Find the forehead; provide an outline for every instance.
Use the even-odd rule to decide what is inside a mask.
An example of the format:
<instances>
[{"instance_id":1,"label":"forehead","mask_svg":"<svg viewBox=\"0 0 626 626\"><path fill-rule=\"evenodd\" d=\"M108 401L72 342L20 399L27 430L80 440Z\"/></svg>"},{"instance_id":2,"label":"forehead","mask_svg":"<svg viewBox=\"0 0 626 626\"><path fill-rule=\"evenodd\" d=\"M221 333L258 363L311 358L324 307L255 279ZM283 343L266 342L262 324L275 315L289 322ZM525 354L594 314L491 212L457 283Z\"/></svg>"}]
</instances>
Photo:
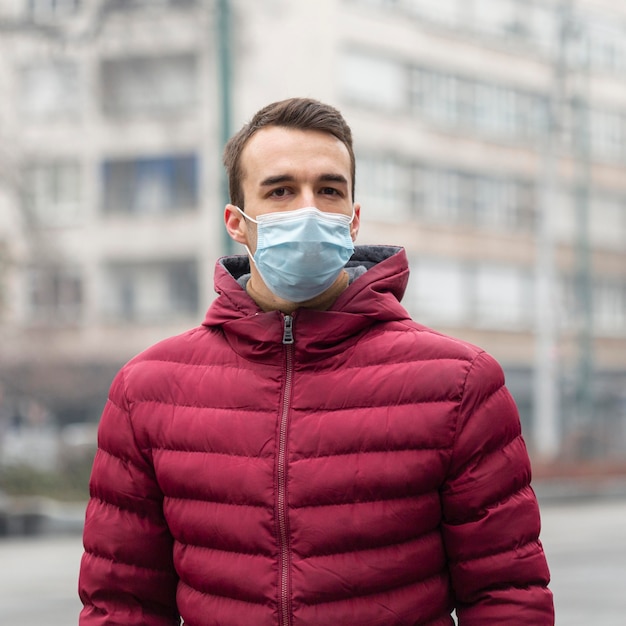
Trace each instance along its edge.
<instances>
[{"instance_id":1,"label":"forehead","mask_svg":"<svg viewBox=\"0 0 626 626\"><path fill-rule=\"evenodd\" d=\"M304 173L310 175L335 173L341 174L350 181L351 167L350 154L343 142L330 133L314 130L305 130L273 126L258 130L248 141L241 154L241 165L244 182L255 184L267 176L286 174L298 176Z\"/></svg>"}]
</instances>

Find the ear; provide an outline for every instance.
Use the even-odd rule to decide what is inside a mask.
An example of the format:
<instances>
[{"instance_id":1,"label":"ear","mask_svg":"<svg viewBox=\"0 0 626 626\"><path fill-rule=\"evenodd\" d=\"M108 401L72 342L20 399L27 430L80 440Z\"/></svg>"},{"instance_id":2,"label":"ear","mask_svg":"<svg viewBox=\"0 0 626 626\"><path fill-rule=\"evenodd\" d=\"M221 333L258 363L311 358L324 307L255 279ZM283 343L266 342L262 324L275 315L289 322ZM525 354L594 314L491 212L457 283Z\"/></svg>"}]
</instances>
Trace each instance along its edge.
<instances>
[{"instance_id":1,"label":"ear","mask_svg":"<svg viewBox=\"0 0 626 626\"><path fill-rule=\"evenodd\" d=\"M237 242L246 245L247 243L247 227L245 221L245 219L236 207L231 204L227 204L224 211L224 220L227 231L230 237Z\"/></svg>"},{"instance_id":2,"label":"ear","mask_svg":"<svg viewBox=\"0 0 626 626\"><path fill-rule=\"evenodd\" d=\"M350 226L350 232L352 240L355 242L359 231L360 223L360 204L356 203L354 205L354 217L352 222Z\"/></svg>"}]
</instances>

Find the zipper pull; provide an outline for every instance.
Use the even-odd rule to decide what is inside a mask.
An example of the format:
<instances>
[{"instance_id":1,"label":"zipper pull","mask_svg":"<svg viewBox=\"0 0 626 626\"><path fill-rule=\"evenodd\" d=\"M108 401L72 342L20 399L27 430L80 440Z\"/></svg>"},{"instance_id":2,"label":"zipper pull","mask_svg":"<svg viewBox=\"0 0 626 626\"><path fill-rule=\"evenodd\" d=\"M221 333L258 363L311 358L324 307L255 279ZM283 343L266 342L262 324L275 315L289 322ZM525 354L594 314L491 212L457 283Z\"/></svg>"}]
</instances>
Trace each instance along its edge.
<instances>
[{"instance_id":1,"label":"zipper pull","mask_svg":"<svg viewBox=\"0 0 626 626\"><path fill-rule=\"evenodd\" d=\"M283 344L294 344L293 327L293 317L290 315L284 315L284 321Z\"/></svg>"}]
</instances>

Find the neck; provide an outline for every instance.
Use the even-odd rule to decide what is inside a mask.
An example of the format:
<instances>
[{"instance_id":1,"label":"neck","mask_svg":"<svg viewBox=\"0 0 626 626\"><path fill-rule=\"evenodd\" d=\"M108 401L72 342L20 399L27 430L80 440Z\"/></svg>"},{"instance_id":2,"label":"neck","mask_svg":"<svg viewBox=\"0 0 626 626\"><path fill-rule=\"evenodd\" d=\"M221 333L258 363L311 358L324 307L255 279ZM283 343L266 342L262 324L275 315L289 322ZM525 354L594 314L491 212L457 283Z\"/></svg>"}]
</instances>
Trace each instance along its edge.
<instances>
[{"instance_id":1,"label":"neck","mask_svg":"<svg viewBox=\"0 0 626 626\"><path fill-rule=\"evenodd\" d=\"M295 303L279 298L269 291L265 285L261 282L262 288L258 290L254 274L251 277L246 286L246 290L248 294L257 304L262 310L267 312L277 310L289 315L298 308L304 308L322 311L328 310L347 287L349 283L349 277L346 271L343 270L331 287L321 294L307 301Z\"/></svg>"}]
</instances>

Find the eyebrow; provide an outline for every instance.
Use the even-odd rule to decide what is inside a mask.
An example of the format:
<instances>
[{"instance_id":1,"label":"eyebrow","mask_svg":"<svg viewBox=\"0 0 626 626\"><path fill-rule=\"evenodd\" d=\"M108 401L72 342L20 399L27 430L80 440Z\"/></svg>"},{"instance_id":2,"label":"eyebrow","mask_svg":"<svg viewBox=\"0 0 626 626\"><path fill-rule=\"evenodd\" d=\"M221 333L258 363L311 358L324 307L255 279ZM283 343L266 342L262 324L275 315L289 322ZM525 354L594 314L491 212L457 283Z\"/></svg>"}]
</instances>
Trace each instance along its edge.
<instances>
[{"instance_id":1,"label":"eyebrow","mask_svg":"<svg viewBox=\"0 0 626 626\"><path fill-rule=\"evenodd\" d=\"M338 174L323 174L319 179L320 181L331 182L335 182L347 185L348 181L344 175Z\"/></svg>"},{"instance_id":2,"label":"eyebrow","mask_svg":"<svg viewBox=\"0 0 626 626\"><path fill-rule=\"evenodd\" d=\"M260 185L264 187L268 186L272 186L278 184L286 182L294 182L295 178L290 175L278 175L274 176L270 176L261 181Z\"/></svg>"},{"instance_id":3,"label":"eyebrow","mask_svg":"<svg viewBox=\"0 0 626 626\"><path fill-rule=\"evenodd\" d=\"M263 187L271 186L287 182L293 182L296 180L294 176L286 174L282 175L270 176L262 180L260 184ZM344 175L328 173L318 177L318 181L323 182L334 182L347 185L348 181Z\"/></svg>"}]
</instances>

